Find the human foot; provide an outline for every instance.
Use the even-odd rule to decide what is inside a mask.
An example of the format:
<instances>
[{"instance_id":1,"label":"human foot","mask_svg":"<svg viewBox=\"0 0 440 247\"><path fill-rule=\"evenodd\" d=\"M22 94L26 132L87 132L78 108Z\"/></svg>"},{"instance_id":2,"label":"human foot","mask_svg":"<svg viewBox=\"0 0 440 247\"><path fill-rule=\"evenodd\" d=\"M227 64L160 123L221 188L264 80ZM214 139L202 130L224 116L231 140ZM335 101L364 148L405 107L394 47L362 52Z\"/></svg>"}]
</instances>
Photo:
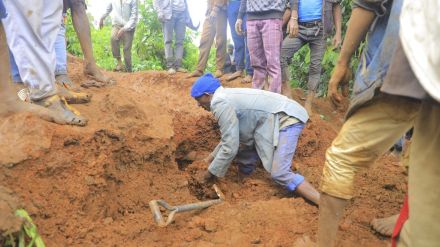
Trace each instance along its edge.
<instances>
[{"instance_id":1,"label":"human foot","mask_svg":"<svg viewBox=\"0 0 440 247\"><path fill-rule=\"evenodd\" d=\"M252 83L252 76L250 75L246 75L241 81L241 83Z\"/></svg>"},{"instance_id":2,"label":"human foot","mask_svg":"<svg viewBox=\"0 0 440 247\"><path fill-rule=\"evenodd\" d=\"M173 68L169 68L171 69L168 69L167 73L171 75L175 74L176 72L177 71Z\"/></svg>"},{"instance_id":3,"label":"human foot","mask_svg":"<svg viewBox=\"0 0 440 247\"><path fill-rule=\"evenodd\" d=\"M50 111L50 116L52 117L51 121L60 124L67 124L81 126L85 126L88 121L85 117L81 116L79 112L75 109L67 104L67 102L62 99L57 95L55 95L33 102L34 104L39 105L44 107Z\"/></svg>"},{"instance_id":4,"label":"human foot","mask_svg":"<svg viewBox=\"0 0 440 247\"><path fill-rule=\"evenodd\" d=\"M315 92L311 91L309 91L306 99L305 104L304 106L309 116L311 116L313 114L312 107L312 103L315 96Z\"/></svg>"},{"instance_id":5,"label":"human foot","mask_svg":"<svg viewBox=\"0 0 440 247\"><path fill-rule=\"evenodd\" d=\"M242 73L242 71L237 71L229 75L226 79L228 81L230 81L242 76L243 71Z\"/></svg>"},{"instance_id":6,"label":"human foot","mask_svg":"<svg viewBox=\"0 0 440 247\"><path fill-rule=\"evenodd\" d=\"M114 69L115 72L119 72L124 71L124 66L121 61L120 63L118 60L118 62Z\"/></svg>"},{"instance_id":7,"label":"human foot","mask_svg":"<svg viewBox=\"0 0 440 247\"><path fill-rule=\"evenodd\" d=\"M58 85L66 88L74 92L80 92L81 90L79 86L78 86L73 82L71 80L66 73L61 75L57 75L55 76L55 80Z\"/></svg>"},{"instance_id":8,"label":"human foot","mask_svg":"<svg viewBox=\"0 0 440 247\"><path fill-rule=\"evenodd\" d=\"M203 74L203 72L198 70L195 71L187 76L187 78L198 77L202 76Z\"/></svg>"},{"instance_id":9,"label":"human foot","mask_svg":"<svg viewBox=\"0 0 440 247\"><path fill-rule=\"evenodd\" d=\"M62 97L70 104L82 104L87 103L91 101L92 95L90 94L84 93L80 93L74 92L64 87L58 87L58 95Z\"/></svg>"},{"instance_id":10,"label":"human foot","mask_svg":"<svg viewBox=\"0 0 440 247\"><path fill-rule=\"evenodd\" d=\"M295 192L295 193L304 198L312 202L316 205L318 206L319 204L320 195L318 191L307 181L303 181L301 184L296 187Z\"/></svg>"},{"instance_id":11,"label":"human foot","mask_svg":"<svg viewBox=\"0 0 440 247\"><path fill-rule=\"evenodd\" d=\"M182 73L186 73L189 71L184 68L180 67L176 69L177 72Z\"/></svg>"},{"instance_id":12,"label":"human foot","mask_svg":"<svg viewBox=\"0 0 440 247\"><path fill-rule=\"evenodd\" d=\"M399 216L399 214L384 218L377 218L372 220L370 224L373 229L374 230L382 235L390 237L392 235L394 228L396 222Z\"/></svg>"},{"instance_id":13,"label":"human foot","mask_svg":"<svg viewBox=\"0 0 440 247\"><path fill-rule=\"evenodd\" d=\"M313 247L317 245L307 236L303 236L297 239L296 239L293 245L293 247Z\"/></svg>"},{"instance_id":14,"label":"human foot","mask_svg":"<svg viewBox=\"0 0 440 247\"><path fill-rule=\"evenodd\" d=\"M216 72L214 74L215 77L220 78L225 74L220 70L216 70Z\"/></svg>"},{"instance_id":15,"label":"human foot","mask_svg":"<svg viewBox=\"0 0 440 247\"><path fill-rule=\"evenodd\" d=\"M95 80L99 81L100 82L106 83L107 85L111 85L115 83L115 80L112 78L104 75L101 71L96 65L89 64L84 67L84 74L90 77Z\"/></svg>"}]
</instances>

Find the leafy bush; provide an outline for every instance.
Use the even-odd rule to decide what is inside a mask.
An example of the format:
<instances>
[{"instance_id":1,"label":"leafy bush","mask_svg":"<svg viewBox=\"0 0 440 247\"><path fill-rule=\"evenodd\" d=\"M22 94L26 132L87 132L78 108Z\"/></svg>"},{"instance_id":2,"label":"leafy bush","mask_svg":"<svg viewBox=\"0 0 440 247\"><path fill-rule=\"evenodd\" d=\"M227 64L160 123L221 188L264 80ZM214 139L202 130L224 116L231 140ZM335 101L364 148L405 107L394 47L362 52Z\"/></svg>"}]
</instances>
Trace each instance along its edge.
<instances>
[{"instance_id":1,"label":"leafy bush","mask_svg":"<svg viewBox=\"0 0 440 247\"><path fill-rule=\"evenodd\" d=\"M132 57L133 71L150 70L161 70L167 67L165 59L162 26L153 8L152 0L147 0L139 4L139 21L137 25L133 42ZM94 56L98 65L103 68L109 70L113 69L116 63L112 56L110 43L111 29L111 23L110 18L107 18L103 29L99 30L90 25ZM195 67L198 57L197 53L198 49L192 42L196 34L191 30L187 28L187 34L184 42L185 54L183 62L184 67L191 70ZM69 13L69 18L67 18L66 29L67 48L68 52L76 56L83 56L81 48L72 24L72 21ZM93 17L89 16L89 20L93 20Z\"/></svg>"}]
</instances>

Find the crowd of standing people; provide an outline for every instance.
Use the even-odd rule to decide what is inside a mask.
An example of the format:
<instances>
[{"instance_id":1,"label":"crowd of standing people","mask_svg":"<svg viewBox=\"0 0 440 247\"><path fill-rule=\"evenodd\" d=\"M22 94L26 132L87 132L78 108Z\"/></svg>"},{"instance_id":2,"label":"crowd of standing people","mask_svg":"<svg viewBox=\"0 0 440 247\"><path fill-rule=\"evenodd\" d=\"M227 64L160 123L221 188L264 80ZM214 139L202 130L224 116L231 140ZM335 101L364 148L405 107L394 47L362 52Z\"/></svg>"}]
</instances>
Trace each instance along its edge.
<instances>
[{"instance_id":1,"label":"crowd of standing people","mask_svg":"<svg viewBox=\"0 0 440 247\"><path fill-rule=\"evenodd\" d=\"M249 175L255 168L256 161L260 160L275 182L319 205L317 244L304 237L297 245L310 246L334 246L339 221L348 202L355 195L354 179L362 168L367 168L409 130L413 127L413 138L409 158L409 193L397 222L393 222L393 246L435 246L439 244L440 220L439 157L440 136L440 54L438 49L440 22L437 16L440 5L437 0L353 0L353 8L343 44L341 25L341 6L339 0L209 0L200 43L197 69L187 77L198 77L191 90L191 96L205 109L212 112L219 123L222 138L219 144L205 161L210 164L200 180L205 183L225 175L231 161L236 158L240 164L240 173ZM82 91L67 75L67 67L64 19L67 10L71 9L73 24L84 54L84 74L106 85L115 81L104 75L95 63L85 0L0 0L0 116L25 110L57 123L84 126L88 120L69 104L88 103L93 96ZM344 124L326 153L320 193L301 175L290 170L298 139L312 112L312 104L320 79L322 58L327 46L327 38L331 36L332 46L337 47L342 43L341 52L329 83L329 97L336 106L343 100L339 88L346 92L351 58L363 41L365 45L354 81L353 94ZM186 27L197 29L190 17L186 0L154 0L154 6L163 27L167 73L186 72L182 65L183 49ZM101 28L107 15L112 14L112 52L117 64L115 70L132 72L131 51L139 7L136 0L110 1L100 21ZM289 65L294 53L307 43L310 48L310 62L307 97L304 107L281 94L288 95ZM227 89L222 87L219 78L225 74L225 65L233 67L225 80L243 77L243 82L252 82L252 89ZM214 75L204 73L214 40L216 49L216 70ZM227 52L227 22L231 28L234 51ZM9 82L10 78L21 87L18 96ZM124 66L120 53L121 43L123 47Z\"/></svg>"}]
</instances>

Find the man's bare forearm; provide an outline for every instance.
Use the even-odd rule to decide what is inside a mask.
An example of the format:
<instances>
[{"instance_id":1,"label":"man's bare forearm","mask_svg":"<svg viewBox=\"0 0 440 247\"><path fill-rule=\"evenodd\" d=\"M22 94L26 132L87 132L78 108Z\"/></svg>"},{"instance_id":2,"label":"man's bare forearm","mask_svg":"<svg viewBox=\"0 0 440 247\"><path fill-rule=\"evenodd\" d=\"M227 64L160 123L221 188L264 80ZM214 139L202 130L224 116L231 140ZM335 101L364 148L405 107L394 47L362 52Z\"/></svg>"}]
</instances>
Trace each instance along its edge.
<instances>
[{"instance_id":1,"label":"man's bare forearm","mask_svg":"<svg viewBox=\"0 0 440 247\"><path fill-rule=\"evenodd\" d=\"M337 63L348 64L352 56L356 50L359 46L362 40L364 40L367 33L370 27L373 22L375 17L375 13L371 11L359 7L353 9L349 22L346 35L344 41L342 45L341 52Z\"/></svg>"},{"instance_id":2,"label":"man's bare forearm","mask_svg":"<svg viewBox=\"0 0 440 247\"><path fill-rule=\"evenodd\" d=\"M336 34L341 34L342 32L342 12L341 5L338 3L333 5L333 17L335 26Z\"/></svg>"}]
</instances>

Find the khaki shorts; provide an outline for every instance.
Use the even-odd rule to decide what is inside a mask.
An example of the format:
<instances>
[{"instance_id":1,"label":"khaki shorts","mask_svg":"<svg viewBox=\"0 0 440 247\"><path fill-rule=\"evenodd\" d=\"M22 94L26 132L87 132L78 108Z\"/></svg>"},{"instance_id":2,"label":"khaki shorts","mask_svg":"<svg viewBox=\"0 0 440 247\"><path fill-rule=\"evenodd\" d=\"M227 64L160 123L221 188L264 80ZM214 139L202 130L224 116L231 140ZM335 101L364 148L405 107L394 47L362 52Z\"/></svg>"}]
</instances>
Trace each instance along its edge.
<instances>
[{"instance_id":1,"label":"khaki shorts","mask_svg":"<svg viewBox=\"0 0 440 247\"><path fill-rule=\"evenodd\" d=\"M414 126L414 122L420 106L420 101L414 100L408 98L384 94L380 94L376 96L366 105L357 110L352 116L347 119L331 146L327 149L326 158L321 186L323 192L332 196L344 199L350 199L353 195L353 189L354 178L360 169L369 167L395 143L407 131Z\"/></svg>"}]
</instances>

